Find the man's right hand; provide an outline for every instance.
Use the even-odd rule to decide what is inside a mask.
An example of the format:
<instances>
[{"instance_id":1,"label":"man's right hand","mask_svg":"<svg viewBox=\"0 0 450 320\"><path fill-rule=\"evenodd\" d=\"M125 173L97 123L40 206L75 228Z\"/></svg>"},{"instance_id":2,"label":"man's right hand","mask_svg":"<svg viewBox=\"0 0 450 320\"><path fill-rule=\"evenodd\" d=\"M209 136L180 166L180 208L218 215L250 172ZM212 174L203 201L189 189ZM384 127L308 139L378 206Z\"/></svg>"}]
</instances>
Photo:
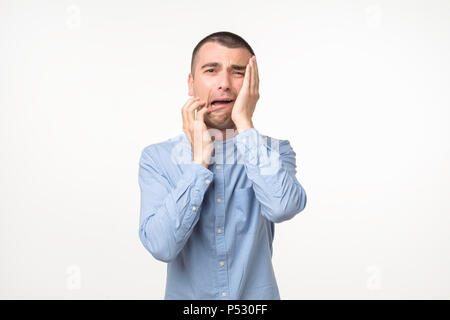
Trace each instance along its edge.
<instances>
[{"instance_id":1,"label":"man's right hand","mask_svg":"<svg viewBox=\"0 0 450 320\"><path fill-rule=\"evenodd\" d=\"M209 105L208 101L201 100L199 97L191 97L185 104L182 109L183 126L183 130L191 144L193 156L193 161L202 165L207 169L214 148L213 146L211 137L204 122L204 114L210 112L207 106ZM197 110L197 119L195 119L195 110Z\"/></svg>"}]
</instances>

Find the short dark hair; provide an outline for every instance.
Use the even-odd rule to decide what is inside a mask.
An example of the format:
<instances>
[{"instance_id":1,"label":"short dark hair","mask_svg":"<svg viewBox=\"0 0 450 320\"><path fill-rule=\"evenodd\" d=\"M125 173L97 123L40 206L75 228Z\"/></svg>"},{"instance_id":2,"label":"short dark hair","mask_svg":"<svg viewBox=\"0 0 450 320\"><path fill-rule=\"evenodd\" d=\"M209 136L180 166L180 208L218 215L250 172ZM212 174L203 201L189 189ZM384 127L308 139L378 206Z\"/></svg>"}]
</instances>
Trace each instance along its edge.
<instances>
[{"instance_id":1,"label":"short dark hair","mask_svg":"<svg viewBox=\"0 0 450 320\"><path fill-rule=\"evenodd\" d=\"M223 31L219 32L216 32L209 35L204 38L198 43L194 49L192 54L191 65L191 72L194 76L194 62L197 54L201 47L206 43L211 42L215 42L228 48L246 48L252 55L256 55L251 47L243 38L236 34L230 32Z\"/></svg>"}]
</instances>

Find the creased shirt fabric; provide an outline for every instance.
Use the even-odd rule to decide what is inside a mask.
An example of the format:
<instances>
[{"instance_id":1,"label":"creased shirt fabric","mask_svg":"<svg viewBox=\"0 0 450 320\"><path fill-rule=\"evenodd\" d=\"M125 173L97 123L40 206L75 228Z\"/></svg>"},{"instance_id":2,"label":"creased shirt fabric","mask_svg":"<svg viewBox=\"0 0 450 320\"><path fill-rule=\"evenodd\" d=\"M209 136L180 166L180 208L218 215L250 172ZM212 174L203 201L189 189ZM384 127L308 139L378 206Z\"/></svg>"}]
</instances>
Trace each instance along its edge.
<instances>
[{"instance_id":1,"label":"creased shirt fabric","mask_svg":"<svg viewBox=\"0 0 450 320\"><path fill-rule=\"evenodd\" d=\"M192 148L184 132L174 138L147 146L142 151L139 164L139 184L141 192L139 235L141 242L154 258L167 263L166 289L164 299L281 299L272 263L272 246L276 224L290 219L304 209L307 200L305 191L296 177L296 155L288 140L281 140L262 135L254 128L250 128L224 141L213 141L214 152L208 169L192 161Z\"/></svg>"}]
</instances>

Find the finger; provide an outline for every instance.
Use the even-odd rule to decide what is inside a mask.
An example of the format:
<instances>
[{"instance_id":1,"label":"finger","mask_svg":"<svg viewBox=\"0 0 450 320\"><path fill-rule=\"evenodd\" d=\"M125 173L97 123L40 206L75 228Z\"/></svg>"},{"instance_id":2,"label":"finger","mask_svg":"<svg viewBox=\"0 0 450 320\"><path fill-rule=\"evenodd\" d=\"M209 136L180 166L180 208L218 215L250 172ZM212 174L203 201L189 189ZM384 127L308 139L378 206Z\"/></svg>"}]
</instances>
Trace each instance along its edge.
<instances>
[{"instance_id":1,"label":"finger","mask_svg":"<svg viewBox=\"0 0 450 320\"><path fill-rule=\"evenodd\" d=\"M187 100L187 101L183 106L181 110L182 115L183 127L183 128L187 128L188 119L186 111L186 107L191 104L194 100L194 99L192 96L191 98Z\"/></svg>"},{"instance_id":2,"label":"finger","mask_svg":"<svg viewBox=\"0 0 450 320\"><path fill-rule=\"evenodd\" d=\"M187 121L189 120L189 116L187 111L190 106L196 101L198 101L198 99L197 97L193 97L189 99L188 100L182 108L182 113L183 121Z\"/></svg>"},{"instance_id":3,"label":"finger","mask_svg":"<svg viewBox=\"0 0 450 320\"><path fill-rule=\"evenodd\" d=\"M248 88L251 89L253 88L254 77L253 76L253 63L252 58L250 58L249 63L249 81Z\"/></svg>"},{"instance_id":4,"label":"finger","mask_svg":"<svg viewBox=\"0 0 450 320\"><path fill-rule=\"evenodd\" d=\"M191 96L186 102L183 107L187 106L189 104L197 98L195 96Z\"/></svg>"},{"instance_id":5,"label":"finger","mask_svg":"<svg viewBox=\"0 0 450 320\"><path fill-rule=\"evenodd\" d=\"M259 88L259 74L255 55L254 57L253 64L253 71L254 69L253 76L253 89L256 91L254 92L258 92Z\"/></svg>"},{"instance_id":6,"label":"finger","mask_svg":"<svg viewBox=\"0 0 450 320\"><path fill-rule=\"evenodd\" d=\"M251 60L250 58L251 70L251 78L250 91L253 92L254 92L255 86L255 80L256 82L255 75L255 67L254 56L252 56Z\"/></svg>"},{"instance_id":7,"label":"finger","mask_svg":"<svg viewBox=\"0 0 450 320\"><path fill-rule=\"evenodd\" d=\"M197 120L202 121L200 122L204 122L204 115L211 112L211 110L206 106L204 106L204 107L200 109L197 113Z\"/></svg>"},{"instance_id":8,"label":"finger","mask_svg":"<svg viewBox=\"0 0 450 320\"><path fill-rule=\"evenodd\" d=\"M198 100L198 97L192 97L188 99L184 105L183 104L182 110L185 109L194 102Z\"/></svg>"},{"instance_id":9,"label":"finger","mask_svg":"<svg viewBox=\"0 0 450 320\"><path fill-rule=\"evenodd\" d=\"M196 100L198 101L194 101L191 105L187 107L186 112L187 116L191 122L195 120L195 110L196 110L206 103L205 102L204 100Z\"/></svg>"},{"instance_id":10,"label":"finger","mask_svg":"<svg viewBox=\"0 0 450 320\"><path fill-rule=\"evenodd\" d=\"M250 79L250 73L251 69L250 68L250 64L247 64L246 67L246 69L243 83L242 88L244 88L249 89Z\"/></svg>"},{"instance_id":11,"label":"finger","mask_svg":"<svg viewBox=\"0 0 450 320\"><path fill-rule=\"evenodd\" d=\"M209 107L211 101L211 97L212 87L208 92L207 100L206 103L206 107Z\"/></svg>"},{"instance_id":12,"label":"finger","mask_svg":"<svg viewBox=\"0 0 450 320\"><path fill-rule=\"evenodd\" d=\"M198 98L191 104L186 107L186 111L187 113L191 113L200 106L200 105L205 103L205 101L199 98Z\"/></svg>"}]
</instances>

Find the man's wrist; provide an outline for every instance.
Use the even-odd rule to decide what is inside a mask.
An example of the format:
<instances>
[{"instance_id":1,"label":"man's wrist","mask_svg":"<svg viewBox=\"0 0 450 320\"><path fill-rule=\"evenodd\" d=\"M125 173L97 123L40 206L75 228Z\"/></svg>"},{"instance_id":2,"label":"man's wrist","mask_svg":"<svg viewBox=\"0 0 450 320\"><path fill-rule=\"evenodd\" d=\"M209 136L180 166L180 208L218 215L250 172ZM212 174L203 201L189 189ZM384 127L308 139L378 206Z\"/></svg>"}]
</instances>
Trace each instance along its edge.
<instances>
[{"instance_id":1,"label":"man's wrist","mask_svg":"<svg viewBox=\"0 0 450 320\"><path fill-rule=\"evenodd\" d=\"M237 124L236 127L236 128L238 132L239 133L240 133L248 129L253 128L254 128L252 121L245 121L247 122Z\"/></svg>"}]
</instances>

